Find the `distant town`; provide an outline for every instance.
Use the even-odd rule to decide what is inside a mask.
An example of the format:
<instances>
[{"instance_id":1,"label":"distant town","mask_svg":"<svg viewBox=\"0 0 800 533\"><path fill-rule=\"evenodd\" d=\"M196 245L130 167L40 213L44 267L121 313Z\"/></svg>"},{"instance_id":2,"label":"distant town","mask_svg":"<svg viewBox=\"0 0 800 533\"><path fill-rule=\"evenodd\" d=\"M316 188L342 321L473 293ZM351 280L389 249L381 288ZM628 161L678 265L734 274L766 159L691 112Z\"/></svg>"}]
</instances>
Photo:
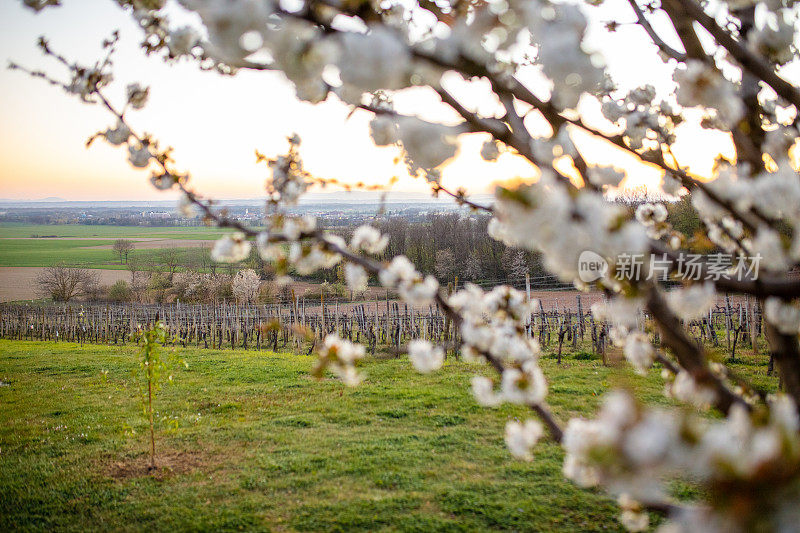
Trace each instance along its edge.
<instances>
[{"instance_id":1,"label":"distant town","mask_svg":"<svg viewBox=\"0 0 800 533\"><path fill-rule=\"evenodd\" d=\"M0 223L17 223L50 225L69 224L166 227L173 226L201 226L205 223L200 216L186 217L177 210L173 201L70 201L57 198L49 198L41 200L0 200ZM312 215L324 221L327 226L348 226L378 217L401 217L411 221L424 219L427 215L459 212L464 209L451 200L437 199L423 194L395 193L385 198L378 194L368 193L331 193L327 194L312 194L303 202L291 209L293 214ZM231 218L244 222L257 223L263 216L265 203L252 200L221 201L216 205L226 209ZM489 203L488 194L483 201Z\"/></svg>"}]
</instances>

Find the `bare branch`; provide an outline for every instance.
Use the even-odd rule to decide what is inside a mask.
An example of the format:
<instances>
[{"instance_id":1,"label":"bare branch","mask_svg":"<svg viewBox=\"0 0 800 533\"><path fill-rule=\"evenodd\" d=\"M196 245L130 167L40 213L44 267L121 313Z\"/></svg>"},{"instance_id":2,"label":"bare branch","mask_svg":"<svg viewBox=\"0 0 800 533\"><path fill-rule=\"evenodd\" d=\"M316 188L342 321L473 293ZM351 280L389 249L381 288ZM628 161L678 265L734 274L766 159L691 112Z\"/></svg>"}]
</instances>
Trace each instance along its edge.
<instances>
[{"instance_id":1,"label":"bare branch","mask_svg":"<svg viewBox=\"0 0 800 533\"><path fill-rule=\"evenodd\" d=\"M699 383L712 388L716 394L715 406L722 412L727 414L733 404L740 404L749 409L749 405L740 397L735 394L716 376L712 373L708 367L703 349L687 336L679 320L672 312L657 288L652 287L647 294L646 305L647 310L651 313L661 332L663 341L672 351L682 368L691 374L694 380Z\"/></svg>"},{"instance_id":2,"label":"bare branch","mask_svg":"<svg viewBox=\"0 0 800 533\"><path fill-rule=\"evenodd\" d=\"M770 348L770 353L774 358L779 367L780 375L788 393L792 396L797 405L800 405L800 349L797 335L786 335L779 332L769 321L765 321L765 329L767 338Z\"/></svg>"},{"instance_id":3,"label":"bare branch","mask_svg":"<svg viewBox=\"0 0 800 533\"><path fill-rule=\"evenodd\" d=\"M680 62L684 62L687 58L687 55L674 49L665 42L663 40L653 28L636 0L628 0L628 1L637 17L637 22L639 26L643 28L655 45L666 55Z\"/></svg>"},{"instance_id":4,"label":"bare branch","mask_svg":"<svg viewBox=\"0 0 800 533\"><path fill-rule=\"evenodd\" d=\"M695 20L714 37L717 43L727 50L742 66L746 70L766 83L774 89L777 94L800 110L800 91L789 82L780 77L775 71L773 67L756 54L750 51L745 45L738 41L727 31L718 25L714 19L706 13L704 9L693 0L675 0L681 5L687 14Z\"/></svg>"}]
</instances>

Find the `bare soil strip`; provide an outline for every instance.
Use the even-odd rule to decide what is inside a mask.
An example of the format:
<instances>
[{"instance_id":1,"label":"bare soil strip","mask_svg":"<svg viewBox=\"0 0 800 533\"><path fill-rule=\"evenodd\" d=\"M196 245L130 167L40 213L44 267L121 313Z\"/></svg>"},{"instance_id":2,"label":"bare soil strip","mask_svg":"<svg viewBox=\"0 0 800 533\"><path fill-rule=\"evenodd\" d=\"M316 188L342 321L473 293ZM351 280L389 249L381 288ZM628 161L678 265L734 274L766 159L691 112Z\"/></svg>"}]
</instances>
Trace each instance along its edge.
<instances>
[{"instance_id":1,"label":"bare soil strip","mask_svg":"<svg viewBox=\"0 0 800 533\"><path fill-rule=\"evenodd\" d=\"M39 297L36 291L37 285L36 278L43 267L0 267L0 301L5 302L9 301L35 299ZM91 269L99 274L101 285L110 285L121 279L126 280L130 279L130 272L122 270Z\"/></svg>"},{"instance_id":2,"label":"bare soil strip","mask_svg":"<svg viewBox=\"0 0 800 533\"><path fill-rule=\"evenodd\" d=\"M36 278L43 267L0 267L0 302L34 299L40 297L36 292L37 285ZM557 307L561 310L576 309L577 303L576 297L578 293L574 291L531 291L531 296L542 300L543 307L548 311ZM297 296L306 297L306 309L312 310L319 306L319 284L297 281L291 286ZM386 290L379 287L370 287L365 294L355 299L363 301L367 312L374 311L376 299L380 310L386 307ZM99 274L101 285L110 285L119 280L130 280L130 272L123 270L91 269ZM582 304L587 311L591 304L602 299L601 292L581 293ZM349 311L355 305L351 303L341 303L337 306L341 312ZM331 296L325 296L326 304L332 308L336 306ZM394 298L390 297L390 303L396 302ZM400 302L400 309L403 310L404 304Z\"/></svg>"}]
</instances>

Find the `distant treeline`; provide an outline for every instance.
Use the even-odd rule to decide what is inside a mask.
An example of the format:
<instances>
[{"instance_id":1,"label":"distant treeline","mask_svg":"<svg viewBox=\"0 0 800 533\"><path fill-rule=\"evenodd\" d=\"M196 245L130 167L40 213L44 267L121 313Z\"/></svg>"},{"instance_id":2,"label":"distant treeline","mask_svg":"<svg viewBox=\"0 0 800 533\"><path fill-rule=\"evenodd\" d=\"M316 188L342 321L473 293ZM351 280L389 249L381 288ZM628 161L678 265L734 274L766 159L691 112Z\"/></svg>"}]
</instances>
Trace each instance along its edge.
<instances>
[{"instance_id":1,"label":"distant treeline","mask_svg":"<svg viewBox=\"0 0 800 533\"><path fill-rule=\"evenodd\" d=\"M157 250L136 250L134 242L119 238L111 251L129 272L129 280L121 280L109 287L103 287L87 272L61 265L48 269L38 283L41 294L59 301L70 301L73 297L91 300L124 302L161 303L173 301L213 303L231 301L270 303L290 298L290 290L270 282L276 274L271 264L261 259L255 247L247 259L237 264L218 264L210 259L210 245L197 248L164 248ZM538 253L506 246L488 236L487 229L490 217L484 214L453 214L432 214L413 220L400 216L384 216L375 218L371 223L390 238L388 246L380 259L387 260L399 255L405 255L425 274L432 274L443 284L472 281L487 287L509 282L518 287L524 287L525 274L530 275L534 289L566 288L545 271ZM364 296L351 294L345 284L342 265L307 276L290 272L296 280L324 284L304 295L324 294L328 297L351 299ZM669 220L675 228L690 236L700 229L700 223L688 197L668 205ZM328 228L348 241L358 224ZM638 203L629 200L621 204L633 211Z\"/></svg>"},{"instance_id":2,"label":"distant treeline","mask_svg":"<svg viewBox=\"0 0 800 533\"><path fill-rule=\"evenodd\" d=\"M388 260L398 255L405 255L425 274L432 274L442 282L483 280L500 282L508 280L519 280L527 274L534 278L547 276L538 253L510 247L490 237L486 231L490 218L487 214L432 214L412 220L401 216L385 216L374 219L371 224L390 237L387 249L379 259ZM166 268L168 272L195 270L214 273L224 272L230 275L243 268L252 268L264 279L272 279L274 272L271 265L260 258L255 248L248 259L237 265L218 265L209 260L208 249L200 248L183 252L163 251L156 258L165 258L160 265L152 265L157 271ZM667 203L670 223L687 235L693 235L700 227L700 222L687 196L679 202ZM308 276L293 275L298 279L335 284L343 284L341 268L336 267ZM352 224L346 227L337 226L329 229L349 241L358 224ZM633 211L639 202L626 201L623 205Z\"/></svg>"}]
</instances>

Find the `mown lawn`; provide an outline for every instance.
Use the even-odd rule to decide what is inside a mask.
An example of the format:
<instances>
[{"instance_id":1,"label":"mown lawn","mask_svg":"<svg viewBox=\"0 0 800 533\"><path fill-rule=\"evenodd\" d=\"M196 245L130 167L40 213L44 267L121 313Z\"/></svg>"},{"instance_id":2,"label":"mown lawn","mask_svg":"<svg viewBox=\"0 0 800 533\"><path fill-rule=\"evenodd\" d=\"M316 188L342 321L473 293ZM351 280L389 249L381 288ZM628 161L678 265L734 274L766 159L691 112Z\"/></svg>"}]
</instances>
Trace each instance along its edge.
<instances>
[{"instance_id":1,"label":"mown lawn","mask_svg":"<svg viewBox=\"0 0 800 533\"><path fill-rule=\"evenodd\" d=\"M534 462L513 461L502 442L506 420L527 415L525 409L509 406L493 410L477 407L469 392L469 377L486 368L450 360L440 372L423 377L410 370L406 359L368 360L363 366L369 378L359 387L351 390L332 380L317 381L309 376L312 357L249 351L180 350L190 368L176 371L174 384L164 387L158 399L158 472L146 473L146 426L132 373L134 348L0 341L0 530L282 530L315 531L436 530L619 531L614 501L598 492L583 490L562 479L560 449L549 440L538 445ZM601 394L611 386L630 385L647 401L664 402L657 368L644 380L624 370L605 368L595 359L567 357L560 368L547 356L542 362L551 384L550 403L559 418L594 412ZM775 387L760 357L740 367L768 387Z\"/></svg>"}]
</instances>

